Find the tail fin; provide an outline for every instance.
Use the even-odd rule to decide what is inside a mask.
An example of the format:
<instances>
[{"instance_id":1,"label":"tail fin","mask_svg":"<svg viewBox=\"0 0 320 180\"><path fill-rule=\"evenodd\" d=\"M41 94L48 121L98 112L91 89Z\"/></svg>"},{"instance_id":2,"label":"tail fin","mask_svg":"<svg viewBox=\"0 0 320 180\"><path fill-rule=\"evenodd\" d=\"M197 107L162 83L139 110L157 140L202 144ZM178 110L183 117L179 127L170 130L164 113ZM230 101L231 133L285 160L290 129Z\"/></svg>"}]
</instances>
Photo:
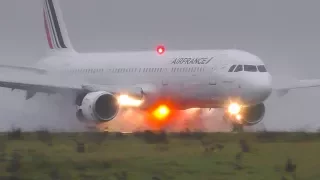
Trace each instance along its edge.
<instances>
[{"instance_id":1,"label":"tail fin","mask_svg":"<svg viewBox=\"0 0 320 180\"><path fill-rule=\"evenodd\" d=\"M75 52L72 45L68 35L68 33L63 19L62 12L59 5L59 0L42 0L43 2L43 9L44 25L46 33L49 49L52 51L62 51L60 50Z\"/></svg>"}]
</instances>

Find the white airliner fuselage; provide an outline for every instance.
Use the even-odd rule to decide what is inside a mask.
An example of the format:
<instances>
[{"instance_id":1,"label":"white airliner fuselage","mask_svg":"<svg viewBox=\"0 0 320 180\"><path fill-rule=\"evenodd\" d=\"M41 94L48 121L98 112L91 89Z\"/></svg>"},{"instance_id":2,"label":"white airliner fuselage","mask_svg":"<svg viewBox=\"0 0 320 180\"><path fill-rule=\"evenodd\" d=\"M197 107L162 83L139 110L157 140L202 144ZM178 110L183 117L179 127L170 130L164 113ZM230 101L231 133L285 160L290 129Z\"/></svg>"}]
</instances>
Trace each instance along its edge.
<instances>
[{"instance_id":1,"label":"white airliner fuselage","mask_svg":"<svg viewBox=\"0 0 320 180\"><path fill-rule=\"evenodd\" d=\"M261 103L268 98L272 91L271 84L271 75L266 70L263 62L256 56L244 51L236 50L197 50L195 51L168 51L160 55L155 51L137 52L115 53L89 53L87 54L77 53L63 57L65 55L48 57L38 63L38 67L49 69L54 73L65 73L64 78L75 78L91 84L110 85L152 85L158 95L162 98L165 96L175 99L175 102L181 102L181 105L188 105L188 108L195 107L207 108L222 107L226 101L233 98L237 98L247 105L253 105ZM233 71L229 71L232 66L234 66ZM236 70L238 66L243 69Z\"/></svg>"}]
</instances>

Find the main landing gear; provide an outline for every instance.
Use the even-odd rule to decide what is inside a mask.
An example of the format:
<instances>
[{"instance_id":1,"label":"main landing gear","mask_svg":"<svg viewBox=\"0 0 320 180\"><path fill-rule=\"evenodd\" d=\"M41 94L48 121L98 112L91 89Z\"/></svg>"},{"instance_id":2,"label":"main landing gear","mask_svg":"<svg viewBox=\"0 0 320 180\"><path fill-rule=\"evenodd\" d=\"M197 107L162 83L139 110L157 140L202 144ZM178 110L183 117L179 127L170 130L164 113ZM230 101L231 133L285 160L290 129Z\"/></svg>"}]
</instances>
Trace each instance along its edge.
<instances>
[{"instance_id":1,"label":"main landing gear","mask_svg":"<svg viewBox=\"0 0 320 180\"><path fill-rule=\"evenodd\" d=\"M244 125L243 124L233 123L232 122L232 127L231 132L244 132Z\"/></svg>"}]
</instances>

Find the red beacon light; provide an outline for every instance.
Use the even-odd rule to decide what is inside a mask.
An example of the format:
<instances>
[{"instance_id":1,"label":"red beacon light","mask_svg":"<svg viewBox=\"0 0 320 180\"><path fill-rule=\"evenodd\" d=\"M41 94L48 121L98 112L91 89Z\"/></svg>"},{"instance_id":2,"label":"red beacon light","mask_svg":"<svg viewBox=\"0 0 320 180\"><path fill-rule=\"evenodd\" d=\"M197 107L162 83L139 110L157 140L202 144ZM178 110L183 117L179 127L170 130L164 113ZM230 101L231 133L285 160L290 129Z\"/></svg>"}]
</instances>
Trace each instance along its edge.
<instances>
[{"instance_id":1,"label":"red beacon light","mask_svg":"<svg viewBox=\"0 0 320 180\"><path fill-rule=\"evenodd\" d=\"M165 47L162 45L158 45L160 46L157 46L156 50L159 55L163 54L165 51Z\"/></svg>"}]
</instances>

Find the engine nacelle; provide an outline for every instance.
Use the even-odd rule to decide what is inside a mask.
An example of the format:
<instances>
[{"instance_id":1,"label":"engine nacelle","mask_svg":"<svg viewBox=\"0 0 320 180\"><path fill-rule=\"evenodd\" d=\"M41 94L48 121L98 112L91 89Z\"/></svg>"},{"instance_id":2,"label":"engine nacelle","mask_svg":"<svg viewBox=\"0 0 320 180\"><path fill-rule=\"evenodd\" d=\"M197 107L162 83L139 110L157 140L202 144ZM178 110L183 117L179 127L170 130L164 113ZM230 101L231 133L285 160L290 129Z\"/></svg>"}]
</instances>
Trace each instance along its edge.
<instances>
[{"instance_id":1,"label":"engine nacelle","mask_svg":"<svg viewBox=\"0 0 320 180\"><path fill-rule=\"evenodd\" d=\"M262 103L252 106L244 107L243 108L241 111L241 124L245 125L246 126L252 126L256 124L257 124L263 120L265 113L265 105ZM227 113L226 115L225 113L224 118L230 120L230 117L229 119ZM231 120L232 121L236 124L239 124L237 123L238 121L236 120Z\"/></svg>"},{"instance_id":2,"label":"engine nacelle","mask_svg":"<svg viewBox=\"0 0 320 180\"><path fill-rule=\"evenodd\" d=\"M242 114L244 122L245 125L250 126L257 124L262 121L265 115L265 105L262 103L256 105L247 107L243 109L243 113Z\"/></svg>"},{"instance_id":3,"label":"engine nacelle","mask_svg":"<svg viewBox=\"0 0 320 180\"><path fill-rule=\"evenodd\" d=\"M100 91L96 92L92 92L85 95L78 110L76 115L79 120L82 121L99 121L97 122L109 121L115 118L118 113L119 109L118 99L113 94L103 91Z\"/></svg>"}]
</instances>

